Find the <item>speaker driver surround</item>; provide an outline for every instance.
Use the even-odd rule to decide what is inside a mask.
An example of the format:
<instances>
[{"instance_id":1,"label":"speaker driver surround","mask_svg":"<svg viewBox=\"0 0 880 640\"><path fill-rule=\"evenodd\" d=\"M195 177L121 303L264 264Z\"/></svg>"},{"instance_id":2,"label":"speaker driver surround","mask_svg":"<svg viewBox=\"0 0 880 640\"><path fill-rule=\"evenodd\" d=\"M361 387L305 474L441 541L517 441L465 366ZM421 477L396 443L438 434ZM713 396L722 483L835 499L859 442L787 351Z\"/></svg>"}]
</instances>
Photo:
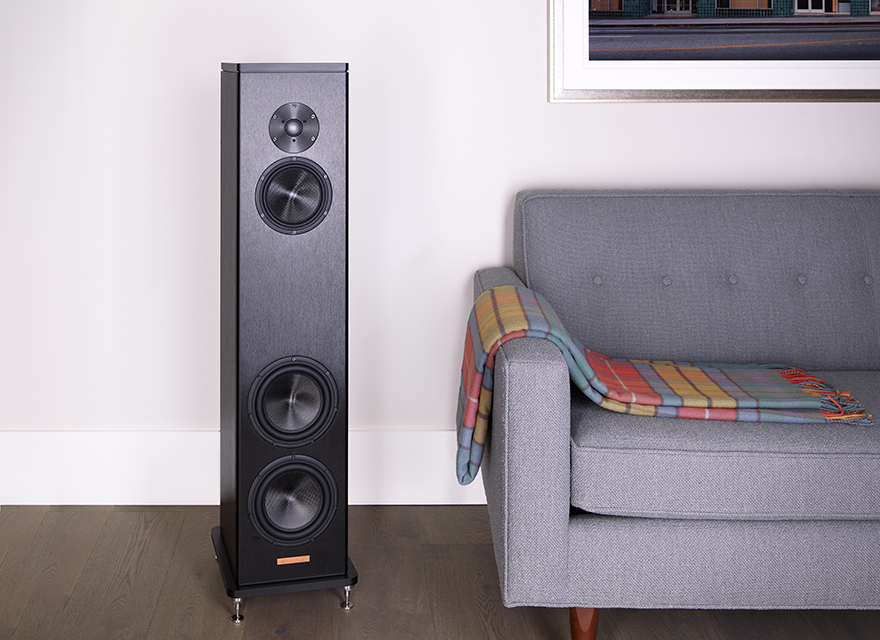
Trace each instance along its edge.
<instances>
[{"instance_id":1,"label":"speaker driver surround","mask_svg":"<svg viewBox=\"0 0 880 640\"><path fill-rule=\"evenodd\" d=\"M307 543L319 536L331 522L338 508L338 493L336 481L328 468L316 459L302 455L292 455L274 461L265 467L255 479L249 492L248 507L249 518L258 534L266 541L279 546L294 546Z\"/></svg>"},{"instance_id":2,"label":"speaker driver surround","mask_svg":"<svg viewBox=\"0 0 880 640\"><path fill-rule=\"evenodd\" d=\"M322 436L332 424L338 409L338 396L337 385L331 373L317 361L302 355L281 359L271 364L258 375L251 387L248 399L248 412L253 427L264 440L278 447L295 447L310 444Z\"/></svg>"},{"instance_id":3,"label":"speaker driver surround","mask_svg":"<svg viewBox=\"0 0 880 640\"><path fill-rule=\"evenodd\" d=\"M301 153L313 145L317 138L320 130L320 125L316 114L310 107L301 103L287 103L276 109L269 121L269 135L276 147L287 153Z\"/></svg>"},{"instance_id":4,"label":"speaker driver surround","mask_svg":"<svg viewBox=\"0 0 880 640\"><path fill-rule=\"evenodd\" d=\"M332 199L332 187L328 177L321 166L307 158L285 158L274 163L267 168L260 177L255 196L257 209L264 222L276 231L288 234L306 233L321 223L329 212Z\"/></svg>"}]
</instances>

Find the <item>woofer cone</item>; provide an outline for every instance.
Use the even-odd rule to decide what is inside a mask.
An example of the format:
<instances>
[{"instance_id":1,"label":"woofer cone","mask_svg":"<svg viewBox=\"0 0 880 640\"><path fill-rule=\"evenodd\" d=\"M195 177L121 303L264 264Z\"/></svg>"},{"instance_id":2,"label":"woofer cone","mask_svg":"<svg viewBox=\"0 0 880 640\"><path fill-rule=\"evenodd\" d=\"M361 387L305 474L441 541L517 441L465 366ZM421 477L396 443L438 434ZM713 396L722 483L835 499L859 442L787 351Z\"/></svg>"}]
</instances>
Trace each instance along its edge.
<instances>
[{"instance_id":1,"label":"woofer cone","mask_svg":"<svg viewBox=\"0 0 880 640\"><path fill-rule=\"evenodd\" d=\"M294 546L308 543L323 533L334 517L338 506L338 491L336 481L327 467L317 460L308 456L292 455L277 460L266 466L253 482L249 493L248 510L250 521L259 535L266 541L279 546Z\"/></svg>"},{"instance_id":2,"label":"woofer cone","mask_svg":"<svg viewBox=\"0 0 880 640\"><path fill-rule=\"evenodd\" d=\"M281 447L295 447L310 444L322 436L331 425L338 411L338 389L332 374L316 360L302 356L283 358L271 364L258 375L251 386L248 399L248 410L251 424L262 438L271 444Z\"/></svg>"},{"instance_id":3,"label":"woofer cone","mask_svg":"<svg viewBox=\"0 0 880 640\"><path fill-rule=\"evenodd\" d=\"M332 199L332 188L328 177L321 166L306 158L285 158L274 163L267 168L260 177L256 191L256 204L258 212L266 224L278 232L290 234L304 233L318 226L329 212Z\"/></svg>"}]
</instances>

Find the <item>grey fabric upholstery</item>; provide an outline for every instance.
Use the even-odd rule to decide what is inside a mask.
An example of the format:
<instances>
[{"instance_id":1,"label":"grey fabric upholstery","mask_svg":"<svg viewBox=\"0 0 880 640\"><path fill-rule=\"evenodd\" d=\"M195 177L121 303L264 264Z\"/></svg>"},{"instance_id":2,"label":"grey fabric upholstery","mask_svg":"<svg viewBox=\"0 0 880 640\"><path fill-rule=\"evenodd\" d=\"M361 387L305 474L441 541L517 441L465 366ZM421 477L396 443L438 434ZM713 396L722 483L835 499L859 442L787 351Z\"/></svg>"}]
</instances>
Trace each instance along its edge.
<instances>
[{"instance_id":1,"label":"grey fabric upholstery","mask_svg":"<svg viewBox=\"0 0 880 640\"><path fill-rule=\"evenodd\" d=\"M568 581L555 600L543 603L519 602L528 605L660 608L851 609L877 609L880 584L877 569L880 553L877 522L864 521L740 521L652 519L581 515L572 517L570 525Z\"/></svg>"},{"instance_id":2,"label":"grey fabric upholstery","mask_svg":"<svg viewBox=\"0 0 880 640\"><path fill-rule=\"evenodd\" d=\"M799 366L817 369L880 369L880 299L875 291L880 285L880 222L876 194L816 193L561 193L521 192L515 207L515 269L520 278L547 298L571 333L596 350L610 356L724 362L799 362Z\"/></svg>"},{"instance_id":3,"label":"grey fabric upholstery","mask_svg":"<svg viewBox=\"0 0 880 640\"><path fill-rule=\"evenodd\" d=\"M482 468L504 601L507 606L686 607L713 608L880 608L880 429L832 425L779 425L632 417L601 410L570 388L566 366L557 348L542 340L520 339L505 343L497 355L492 426ZM518 196L514 218L514 267L482 270L475 275L475 295L498 284L525 284L545 295L571 331L588 345L613 356L735 362L774 361L810 369L842 389L854 392L875 414L880 413L880 315L874 281L879 272L880 193L722 193L526 192Z\"/></svg>"},{"instance_id":4,"label":"grey fabric upholstery","mask_svg":"<svg viewBox=\"0 0 880 640\"><path fill-rule=\"evenodd\" d=\"M597 407L576 391L572 396L572 504L586 511L611 515L675 518L770 520L803 519L880 519L880 428L818 424L805 425L688 420L615 415ZM840 389L850 390L880 418L880 372L824 372L815 373Z\"/></svg>"}]
</instances>

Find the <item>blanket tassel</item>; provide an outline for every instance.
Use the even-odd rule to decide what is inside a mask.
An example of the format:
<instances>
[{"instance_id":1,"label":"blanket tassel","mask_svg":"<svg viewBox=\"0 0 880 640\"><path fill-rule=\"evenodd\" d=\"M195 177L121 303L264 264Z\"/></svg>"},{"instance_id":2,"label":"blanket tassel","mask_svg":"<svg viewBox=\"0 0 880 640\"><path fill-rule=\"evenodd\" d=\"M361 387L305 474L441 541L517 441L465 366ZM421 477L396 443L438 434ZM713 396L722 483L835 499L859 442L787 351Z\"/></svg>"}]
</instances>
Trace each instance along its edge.
<instances>
[{"instance_id":1,"label":"blanket tassel","mask_svg":"<svg viewBox=\"0 0 880 640\"><path fill-rule=\"evenodd\" d=\"M838 391L829 386L826 382L800 369L789 369L779 373L789 381L799 387L806 393L813 396L822 398L822 410L827 420L829 421L857 426L873 426L872 416L868 413L860 402L852 397L851 393Z\"/></svg>"}]
</instances>

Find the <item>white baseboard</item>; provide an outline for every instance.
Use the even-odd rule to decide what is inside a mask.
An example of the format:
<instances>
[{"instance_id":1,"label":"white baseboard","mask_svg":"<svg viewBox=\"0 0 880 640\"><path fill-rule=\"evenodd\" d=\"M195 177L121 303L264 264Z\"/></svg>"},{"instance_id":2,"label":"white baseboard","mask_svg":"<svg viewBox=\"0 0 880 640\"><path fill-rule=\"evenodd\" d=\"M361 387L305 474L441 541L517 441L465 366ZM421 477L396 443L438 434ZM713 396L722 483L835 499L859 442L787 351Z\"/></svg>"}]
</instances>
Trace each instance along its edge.
<instances>
[{"instance_id":1,"label":"white baseboard","mask_svg":"<svg viewBox=\"0 0 880 640\"><path fill-rule=\"evenodd\" d=\"M349 461L349 504L486 504L481 474L469 485L463 487L458 484L455 473L456 433L452 431L389 428L382 430L355 430L350 432Z\"/></svg>"},{"instance_id":2,"label":"white baseboard","mask_svg":"<svg viewBox=\"0 0 880 640\"><path fill-rule=\"evenodd\" d=\"M211 430L132 430L60 431L0 431L0 505L159 505L219 504L219 432ZM455 435L452 431L391 428L351 431L349 457L349 504L483 504L485 499L480 478L467 487L459 486L454 476Z\"/></svg>"}]
</instances>

